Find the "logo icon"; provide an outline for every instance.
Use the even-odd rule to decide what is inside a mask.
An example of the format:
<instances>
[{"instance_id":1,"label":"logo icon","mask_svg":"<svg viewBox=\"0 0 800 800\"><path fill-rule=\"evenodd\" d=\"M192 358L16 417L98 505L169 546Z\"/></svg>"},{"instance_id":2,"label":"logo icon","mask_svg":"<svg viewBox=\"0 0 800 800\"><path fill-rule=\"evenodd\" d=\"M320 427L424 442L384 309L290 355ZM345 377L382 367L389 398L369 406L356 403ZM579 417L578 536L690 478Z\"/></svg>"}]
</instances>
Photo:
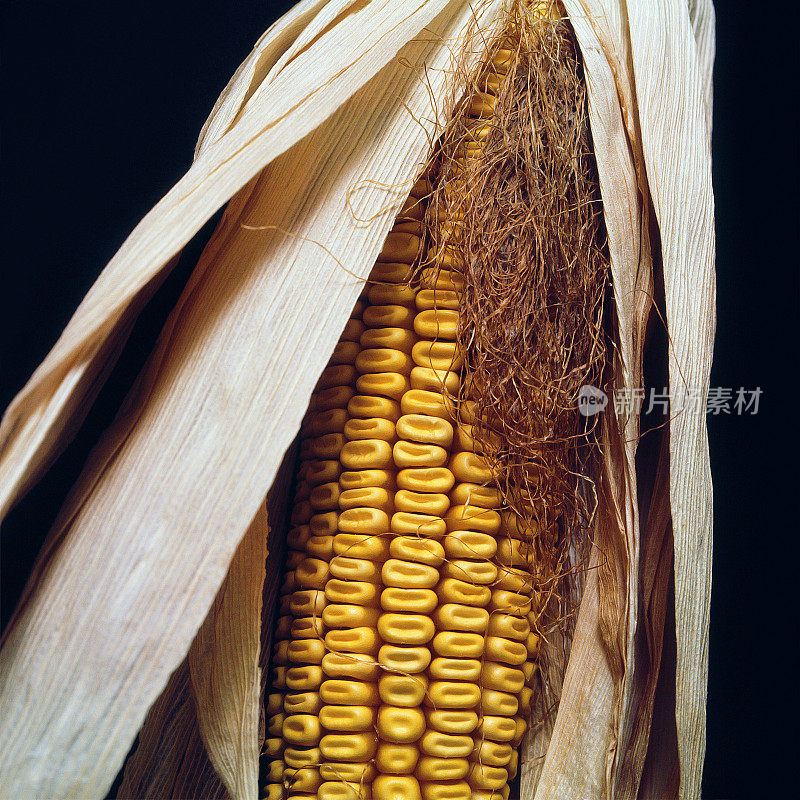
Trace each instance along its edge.
<instances>
[{"instance_id":1,"label":"logo icon","mask_svg":"<svg viewBox=\"0 0 800 800\"><path fill-rule=\"evenodd\" d=\"M579 389L578 396L578 410L582 415L587 417L595 415L599 413L605 409L608 403L608 396L601 390L589 384L585 384Z\"/></svg>"}]
</instances>

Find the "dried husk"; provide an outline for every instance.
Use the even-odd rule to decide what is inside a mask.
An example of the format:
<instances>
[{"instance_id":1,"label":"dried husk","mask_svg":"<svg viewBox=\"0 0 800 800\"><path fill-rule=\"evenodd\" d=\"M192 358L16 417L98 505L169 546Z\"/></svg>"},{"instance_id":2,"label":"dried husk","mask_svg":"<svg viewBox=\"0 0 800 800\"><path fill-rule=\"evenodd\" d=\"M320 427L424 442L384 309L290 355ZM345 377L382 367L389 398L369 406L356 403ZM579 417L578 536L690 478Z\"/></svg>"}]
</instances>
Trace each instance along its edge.
<instances>
[{"instance_id":1,"label":"dried husk","mask_svg":"<svg viewBox=\"0 0 800 800\"><path fill-rule=\"evenodd\" d=\"M267 32L224 91L202 132L192 169L133 232L82 303L56 346L5 414L0 435L3 510L19 499L68 441L142 305L185 243L222 204L231 199L136 388L87 465L50 536L2 646L0 740L3 791L21 797L102 797L147 715L138 750L128 767L122 796L257 796L258 712L263 651L258 645L266 532L263 502L299 425L303 410L394 216L446 116L451 73L475 24L487 33L502 20L502 1L471 8L461 0L342 2L302 2ZM639 420L634 413L604 427L603 449L610 492L605 524L601 518L565 673L558 714L525 743L522 798L663 797L679 774L680 797L698 797L703 755L710 560L710 478L703 416L673 413L652 475L636 475ZM713 222L709 153L713 11L710 3L565 0L584 63L616 306L613 376L616 390L641 387L645 329L657 283L663 280L672 397L686 387L707 391L713 329ZM676 751L663 743L663 715L676 721ZM270 546L266 572L277 569L281 548ZM669 632L673 618L677 657L669 660ZM674 610L670 597L674 539ZM248 643L234 664L236 642Z\"/></svg>"}]
</instances>

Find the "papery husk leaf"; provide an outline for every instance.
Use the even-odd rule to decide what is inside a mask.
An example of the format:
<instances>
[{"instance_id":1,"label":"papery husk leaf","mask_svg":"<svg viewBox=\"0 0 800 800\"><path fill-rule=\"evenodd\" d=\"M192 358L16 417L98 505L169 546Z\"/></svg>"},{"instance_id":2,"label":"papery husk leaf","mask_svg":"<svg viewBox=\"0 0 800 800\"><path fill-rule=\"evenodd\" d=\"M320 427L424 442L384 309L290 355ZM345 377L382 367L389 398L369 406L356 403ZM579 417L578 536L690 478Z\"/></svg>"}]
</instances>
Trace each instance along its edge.
<instances>
[{"instance_id":1,"label":"papery husk leaf","mask_svg":"<svg viewBox=\"0 0 800 800\"><path fill-rule=\"evenodd\" d=\"M197 702L199 729L211 762L233 800L258 800L259 730L261 691L260 650L263 587L265 576L268 528L266 506L261 506L231 562L227 576L193 642L188 655L193 693Z\"/></svg>"},{"instance_id":2,"label":"papery husk leaf","mask_svg":"<svg viewBox=\"0 0 800 800\"><path fill-rule=\"evenodd\" d=\"M145 217L98 278L50 353L5 413L0 429L0 519L31 485L68 440L85 411L84 402L112 353L118 351L131 323L124 315L131 305L141 305L165 274L173 258L209 217L269 163L323 122L444 8L462 4L437 0L415 3L408 0L375 0L357 5L274 74L247 106L236 112L236 127L221 135L216 126L208 125L220 138L205 136L198 149L198 156L185 176ZM266 65L284 52L287 44L281 27L272 36L282 40L270 51L270 36L259 44L267 53ZM345 13L353 4L352 0L331 0L324 8L328 21L334 8ZM232 108L224 102L220 112L229 117Z\"/></svg>"},{"instance_id":3,"label":"papery husk leaf","mask_svg":"<svg viewBox=\"0 0 800 800\"><path fill-rule=\"evenodd\" d=\"M163 800L174 798L213 800L229 800L229 794L211 763L199 730L196 702L191 687L188 659L184 659L169 679L168 683L147 714L134 752L126 763L123 782L116 796L118 800Z\"/></svg>"},{"instance_id":4,"label":"papery husk leaf","mask_svg":"<svg viewBox=\"0 0 800 800\"><path fill-rule=\"evenodd\" d=\"M631 47L644 152L651 198L660 230L668 333L670 337L669 364L670 395L673 399L670 420L670 503L674 544L675 614L677 649L675 708L680 769L680 798L699 798L704 755L712 546L712 490L704 409L709 385L715 319L714 230L709 141L710 96L709 91L711 57L707 32L699 38L705 45L700 54L685 2L641 3L629 4ZM698 393L699 410L679 409L689 391Z\"/></svg>"},{"instance_id":5,"label":"papery husk leaf","mask_svg":"<svg viewBox=\"0 0 800 800\"><path fill-rule=\"evenodd\" d=\"M261 701L260 648L262 597L269 530L266 507L262 505L237 550L224 581L184 660L146 717L135 753L128 760L118 798L134 800L173 798L225 798L257 800L258 789L259 723Z\"/></svg>"},{"instance_id":6,"label":"papery husk leaf","mask_svg":"<svg viewBox=\"0 0 800 800\"><path fill-rule=\"evenodd\" d=\"M329 356L396 213L427 153L443 108L432 105L445 95L452 52L476 12L461 2L413 4L394 2L360 6L293 59L273 80L270 91L254 96L229 132L204 152L188 175L142 223L98 281L60 341L8 415L12 443L4 455L12 477L8 496L13 498L42 462L37 451L53 424L50 409L64 406L68 389L46 393L63 375L90 368L93 351L138 283L156 272L233 189L264 169L232 202L162 334L156 351L122 414L96 451L58 521L3 648L3 716L0 727L4 787L17 797L103 796L149 709L188 649L225 576L235 551L265 496L284 453L295 434L317 378ZM500 5L484 5L487 22Z\"/></svg>"}]
</instances>

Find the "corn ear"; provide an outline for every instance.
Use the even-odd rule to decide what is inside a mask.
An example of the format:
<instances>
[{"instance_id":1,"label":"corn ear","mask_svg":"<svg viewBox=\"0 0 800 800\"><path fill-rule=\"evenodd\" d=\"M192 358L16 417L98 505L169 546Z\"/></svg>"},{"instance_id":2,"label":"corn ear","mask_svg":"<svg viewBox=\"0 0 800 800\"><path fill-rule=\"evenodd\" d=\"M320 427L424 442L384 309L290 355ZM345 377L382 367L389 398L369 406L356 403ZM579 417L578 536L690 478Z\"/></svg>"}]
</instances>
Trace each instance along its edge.
<instances>
[{"instance_id":1,"label":"corn ear","mask_svg":"<svg viewBox=\"0 0 800 800\"><path fill-rule=\"evenodd\" d=\"M303 2L268 32L226 90L204 128L191 170L145 218L98 279L55 347L10 407L0 429L0 508L5 512L41 474L72 434L106 360L113 358L143 298L190 236L226 201L229 205L125 410L99 446L62 512L3 643L0 671L0 776L6 793L24 797L104 796L151 706L148 731L164 721L165 685L180 696L207 630L197 635L263 502L314 388L446 112L449 74L473 24L488 35L502 18L503 3L384 0L365 3ZM647 521L637 516L636 417L620 419L620 437L605 443L623 541L617 541L613 565L623 578L619 595L606 596L591 573L583 593L557 717L527 738L522 766L522 798L661 797L679 765L681 798L698 798L703 754L711 539L710 482L704 420L686 415L669 421L669 439ZM654 283L651 226L658 226L670 339L670 390L707 391L713 330L713 217L709 157L713 9L709 3L564 0L583 56L606 222L618 326L614 386L621 390L640 387L644 326ZM224 710L204 699L198 721L204 753L232 797L254 798L253 715L258 713L252 678L260 657L250 649L245 695L232 694ZM665 756L649 726L658 682L671 550L664 542L668 525L674 530L678 765ZM598 640L599 620L611 609L620 628L619 672L611 669ZM249 719L244 747L218 736L221 719ZM638 638L646 634L657 646L644 663L637 657ZM648 605L639 603L643 584L654 589ZM233 770L224 762L233 752L244 760Z\"/></svg>"}]
</instances>

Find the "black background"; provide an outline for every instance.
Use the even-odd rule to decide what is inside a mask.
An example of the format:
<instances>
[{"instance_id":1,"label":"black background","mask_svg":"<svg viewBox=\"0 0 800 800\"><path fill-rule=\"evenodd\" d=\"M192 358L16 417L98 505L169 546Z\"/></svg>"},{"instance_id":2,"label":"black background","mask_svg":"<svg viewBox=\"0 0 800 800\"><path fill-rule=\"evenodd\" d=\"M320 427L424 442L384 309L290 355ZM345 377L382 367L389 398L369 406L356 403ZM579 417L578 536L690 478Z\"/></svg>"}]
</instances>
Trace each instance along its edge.
<instances>
[{"instance_id":1,"label":"black background","mask_svg":"<svg viewBox=\"0 0 800 800\"><path fill-rule=\"evenodd\" d=\"M790 725L788 704L796 701L795 550L797 503L796 457L798 264L797 251L797 44L786 9L721 0L717 4L717 58L715 72L714 166L718 244L718 323L712 386L763 389L758 416L713 416L709 421L715 492L715 553L710 660L708 743L703 796L710 799L772 797L784 794L782 770L796 761L797 724ZM4 321L0 406L5 407L51 347L96 276L138 221L188 168L197 135L216 98L258 37L291 3L236 1L224 3L145 0L132 4L92 2L6 2L4 34L3 238L2 243ZM7 619L45 533L97 436L106 426L144 360L212 225L208 225L188 248L180 264L145 311L120 362L74 445L11 515L3 528L3 621Z\"/></svg>"}]
</instances>

